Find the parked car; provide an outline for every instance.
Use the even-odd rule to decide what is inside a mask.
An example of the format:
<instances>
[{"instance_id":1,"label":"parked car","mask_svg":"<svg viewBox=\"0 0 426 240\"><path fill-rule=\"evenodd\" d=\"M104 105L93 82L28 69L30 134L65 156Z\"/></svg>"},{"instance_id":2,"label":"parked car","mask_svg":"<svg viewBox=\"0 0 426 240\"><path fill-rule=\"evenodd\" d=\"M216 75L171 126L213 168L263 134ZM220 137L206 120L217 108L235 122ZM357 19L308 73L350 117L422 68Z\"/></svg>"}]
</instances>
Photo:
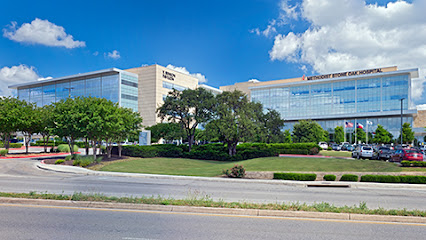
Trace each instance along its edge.
<instances>
[{"instance_id":1,"label":"parked car","mask_svg":"<svg viewBox=\"0 0 426 240\"><path fill-rule=\"evenodd\" d=\"M426 151L426 145L422 145L424 146L420 146L420 150L425 151Z\"/></svg>"},{"instance_id":2,"label":"parked car","mask_svg":"<svg viewBox=\"0 0 426 240\"><path fill-rule=\"evenodd\" d=\"M355 147L352 145L348 145L346 148L346 150L351 152L355 150Z\"/></svg>"},{"instance_id":3,"label":"parked car","mask_svg":"<svg viewBox=\"0 0 426 240\"><path fill-rule=\"evenodd\" d=\"M332 146L332 150L336 151L340 151L341 150L341 146L337 144L333 144Z\"/></svg>"},{"instance_id":4,"label":"parked car","mask_svg":"<svg viewBox=\"0 0 426 240\"><path fill-rule=\"evenodd\" d=\"M376 151L373 152L373 156L372 159L382 160L382 159L386 160L390 159L391 155L395 152L388 147L380 146L382 147L378 147Z\"/></svg>"},{"instance_id":5,"label":"parked car","mask_svg":"<svg viewBox=\"0 0 426 240\"><path fill-rule=\"evenodd\" d=\"M318 144L320 148L324 149L322 150L327 150L328 148L328 144L325 142L319 142L319 144Z\"/></svg>"},{"instance_id":6,"label":"parked car","mask_svg":"<svg viewBox=\"0 0 426 240\"><path fill-rule=\"evenodd\" d=\"M397 149L393 155L392 155L390 160L394 162L409 161L423 161L423 155L420 151L413 149Z\"/></svg>"},{"instance_id":7,"label":"parked car","mask_svg":"<svg viewBox=\"0 0 426 240\"><path fill-rule=\"evenodd\" d=\"M362 158L362 159L367 158L371 159L373 156L373 148L369 146L364 146L358 145L354 151L352 153L352 157L355 158L359 159Z\"/></svg>"}]
</instances>

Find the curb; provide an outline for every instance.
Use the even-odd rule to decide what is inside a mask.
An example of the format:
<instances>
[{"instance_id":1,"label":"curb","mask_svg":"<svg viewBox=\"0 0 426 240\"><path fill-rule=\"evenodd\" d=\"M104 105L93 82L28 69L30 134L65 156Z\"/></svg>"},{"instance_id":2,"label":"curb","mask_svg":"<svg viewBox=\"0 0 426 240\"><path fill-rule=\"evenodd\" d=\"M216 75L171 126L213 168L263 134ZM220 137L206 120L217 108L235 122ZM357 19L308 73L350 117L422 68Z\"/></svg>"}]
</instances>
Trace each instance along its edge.
<instances>
[{"instance_id":1,"label":"curb","mask_svg":"<svg viewBox=\"0 0 426 240\"><path fill-rule=\"evenodd\" d=\"M370 188L391 188L396 189L400 188L403 189L426 189L426 184L403 184L381 183L355 182L341 182L319 181L301 181L279 180L249 179L219 178L221 177L202 177L190 176L168 175L152 174L130 173L112 172L96 171L74 166L62 166L46 164L42 162L35 165L39 168L45 170L63 173L80 174L96 176L126 177L140 178L159 179L184 180L209 181L214 182L252 183L271 184L298 187L331 187L342 188L342 187L359 189Z\"/></svg>"},{"instance_id":2,"label":"curb","mask_svg":"<svg viewBox=\"0 0 426 240\"><path fill-rule=\"evenodd\" d=\"M53 153L49 154L43 154L37 155L21 156L16 156L4 157L0 157L0 159L12 159L29 158L36 158L41 157L58 156L65 156L70 154L68 153ZM75 152L76 154L80 154L80 152Z\"/></svg>"},{"instance_id":3,"label":"curb","mask_svg":"<svg viewBox=\"0 0 426 240\"><path fill-rule=\"evenodd\" d=\"M290 211L269 210L251 209L214 208L212 207L194 207L186 206L164 205L135 204L127 203L96 202L80 201L58 200L33 199L0 197L0 203L6 204L23 205L52 206L57 206L79 208L108 209L134 210L147 211L186 213L215 214L243 216L274 217L288 218L311 219L344 220L342 221L365 221L391 223L409 223L426 224L426 217L397 216L377 215L371 215L344 213L316 212Z\"/></svg>"}]
</instances>

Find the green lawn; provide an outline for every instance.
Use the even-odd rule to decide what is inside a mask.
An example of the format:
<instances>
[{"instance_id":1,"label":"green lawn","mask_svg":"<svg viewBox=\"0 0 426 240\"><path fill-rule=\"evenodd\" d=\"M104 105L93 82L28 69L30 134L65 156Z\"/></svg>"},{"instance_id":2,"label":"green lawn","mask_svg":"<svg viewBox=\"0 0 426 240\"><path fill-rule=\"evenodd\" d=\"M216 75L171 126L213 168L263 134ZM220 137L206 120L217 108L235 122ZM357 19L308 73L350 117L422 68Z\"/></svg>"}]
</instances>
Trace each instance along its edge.
<instances>
[{"instance_id":1,"label":"green lawn","mask_svg":"<svg viewBox=\"0 0 426 240\"><path fill-rule=\"evenodd\" d=\"M353 171L354 172L400 172L401 168L394 164L381 161L339 159L333 158L328 159L316 158L297 158L275 157L268 157L266 158L259 158L236 162L228 162L173 158L145 158L126 161L113 162L96 169L102 171L126 172L139 173L177 175L198 176L204 176L208 177L221 175L223 169L231 168L236 164L240 164L244 166L247 171L310 171L333 172Z\"/></svg>"},{"instance_id":2,"label":"green lawn","mask_svg":"<svg viewBox=\"0 0 426 240\"><path fill-rule=\"evenodd\" d=\"M341 157L351 157L351 152L345 151L333 151L323 150L319 152L321 153L320 154L324 156Z\"/></svg>"}]
</instances>

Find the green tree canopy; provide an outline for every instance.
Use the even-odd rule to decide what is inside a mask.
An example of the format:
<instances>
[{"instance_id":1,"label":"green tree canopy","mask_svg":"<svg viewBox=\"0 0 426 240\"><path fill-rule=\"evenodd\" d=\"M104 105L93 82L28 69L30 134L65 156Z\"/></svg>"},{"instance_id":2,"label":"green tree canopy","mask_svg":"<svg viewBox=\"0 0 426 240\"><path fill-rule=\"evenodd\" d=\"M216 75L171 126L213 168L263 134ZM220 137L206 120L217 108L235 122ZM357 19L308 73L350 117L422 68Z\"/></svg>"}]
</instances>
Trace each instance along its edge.
<instances>
[{"instance_id":1,"label":"green tree canopy","mask_svg":"<svg viewBox=\"0 0 426 240\"><path fill-rule=\"evenodd\" d=\"M9 142L12 134L18 131L21 125L22 125L23 107L27 102L14 98L10 97L0 97L0 135L4 143L5 148L9 150Z\"/></svg>"},{"instance_id":2,"label":"green tree canopy","mask_svg":"<svg viewBox=\"0 0 426 240\"><path fill-rule=\"evenodd\" d=\"M266 113L262 113L264 112L260 110L259 123L260 124L259 129L259 133L257 134L260 138L260 142L273 143L282 142L284 138L284 134L281 130L282 127L284 127L284 121L281 117L278 111L272 109L268 109Z\"/></svg>"},{"instance_id":3,"label":"green tree canopy","mask_svg":"<svg viewBox=\"0 0 426 240\"><path fill-rule=\"evenodd\" d=\"M194 142L196 129L199 124L208 122L213 116L213 109L215 105L215 98L213 94L202 88L198 88L194 90L188 89L181 92L176 90L171 91L164 101L164 104L157 109L157 114L162 120L166 119L170 122L179 123L186 134L190 151Z\"/></svg>"},{"instance_id":4,"label":"green tree canopy","mask_svg":"<svg viewBox=\"0 0 426 240\"><path fill-rule=\"evenodd\" d=\"M161 138L165 140L166 142L170 142L174 140L179 140L186 137L184 132L180 124L178 123L159 123L152 126L146 128L146 129L151 131L151 141L154 142L158 142Z\"/></svg>"},{"instance_id":5,"label":"green tree canopy","mask_svg":"<svg viewBox=\"0 0 426 240\"><path fill-rule=\"evenodd\" d=\"M414 139L414 131L412 131L411 125L408 123L404 123L403 126L402 130L403 136L403 143L412 143ZM400 136L399 134L398 141L400 141Z\"/></svg>"},{"instance_id":6,"label":"green tree canopy","mask_svg":"<svg viewBox=\"0 0 426 240\"><path fill-rule=\"evenodd\" d=\"M249 101L246 95L242 92L237 90L232 92L225 91L217 96L217 103L215 115L216 119L207 124L210 125L215 125L210 127L206 127L206 129L216 130L219 137L222 140L228 145L228 151L230 156L234 156L236 153L236 149L237 143L241 140L252 138L257 131L259 119L257 119L256 111L260 111L259 104L254 103Z\"/></svg>"},{"instance_id":7,"label":"green tree canopy","mask_svg":"<svg viewBox=\"0 0 426 240\"><path fill-rule=\"evenodd\" d=\"M383 126L379 124L375 131L375 134L372 140L373 140L374 143L389 143L392 141L393 137L390 133L390 132L383 128Z\"/></svg>"},{"instance_id":8,"label":"green tree canopy","mask_svg":"<svg viewBox=\"0 0 426 240\"><path fill-rule=\"evenodd\" d=\"M324 131L320 125L316 122L311 120L301 120L293 126L293 141L297 143L313 142L317 143L321 141L325 141L326 140L324 136Z\"/></svg>"},{"instance_id":9,"label":"green tree canopy","mask_svg":"<svg viewBox=\"0 0 426 240\"><path fill-rule=\"evenodd\" d=\"M352 141L355 142L355 135L356 137L357 142L360 141L361 143L365 143L366 141L366 133L363 129L359 128L357 128L356 132L357 133L352 136Z\"/></svg>"},{"instance_id":10,"label":"green tree canopy","mask_svg":"<svg viewBox=\"0 0 426 240\"><path fill-rule=\"evenodd\" d=\"M334 130L334 142L339 143L344 142L344 130L342 126L337 126Z\"/></svg>"}]
</instances>

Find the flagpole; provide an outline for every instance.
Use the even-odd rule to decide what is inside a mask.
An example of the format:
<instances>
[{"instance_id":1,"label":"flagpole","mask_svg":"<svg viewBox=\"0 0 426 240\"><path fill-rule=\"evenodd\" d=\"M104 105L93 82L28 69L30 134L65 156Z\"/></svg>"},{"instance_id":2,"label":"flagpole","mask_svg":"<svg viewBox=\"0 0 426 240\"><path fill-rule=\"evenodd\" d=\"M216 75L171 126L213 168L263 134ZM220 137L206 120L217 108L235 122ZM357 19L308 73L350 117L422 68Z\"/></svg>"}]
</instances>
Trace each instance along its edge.
<instances>
[{"instance_id":1,"label":"flagpole","mask_svg":"<svg viewBox=\"0 0 426 240\"><path fill-rule=\"evenodd\" d=\"M366 144L368 144L368 128L369 122L367 119L366 133Z\"/></svg>"},{"instance_id":2,"label":"flagpole","mask_svg":"<svg viewBox=\"0 0 426 240\"><path fill-rule=\"evenodd\" d=\"M355 131L355 144L357 144L357 124L356 120L357 122L356 118L354 122L355 124L354 123Z\"/></svg>"},{"instance_id":3,"label":"flagpole","mask_svg":"<svg viewBox=\"0 0 426 240\"><path fill-rule=\"evenodd\" d=\"M344 129L344 142L346 142L346 122L344 119L344 125L343 123Z\"/></svg>"}]
</instances>

